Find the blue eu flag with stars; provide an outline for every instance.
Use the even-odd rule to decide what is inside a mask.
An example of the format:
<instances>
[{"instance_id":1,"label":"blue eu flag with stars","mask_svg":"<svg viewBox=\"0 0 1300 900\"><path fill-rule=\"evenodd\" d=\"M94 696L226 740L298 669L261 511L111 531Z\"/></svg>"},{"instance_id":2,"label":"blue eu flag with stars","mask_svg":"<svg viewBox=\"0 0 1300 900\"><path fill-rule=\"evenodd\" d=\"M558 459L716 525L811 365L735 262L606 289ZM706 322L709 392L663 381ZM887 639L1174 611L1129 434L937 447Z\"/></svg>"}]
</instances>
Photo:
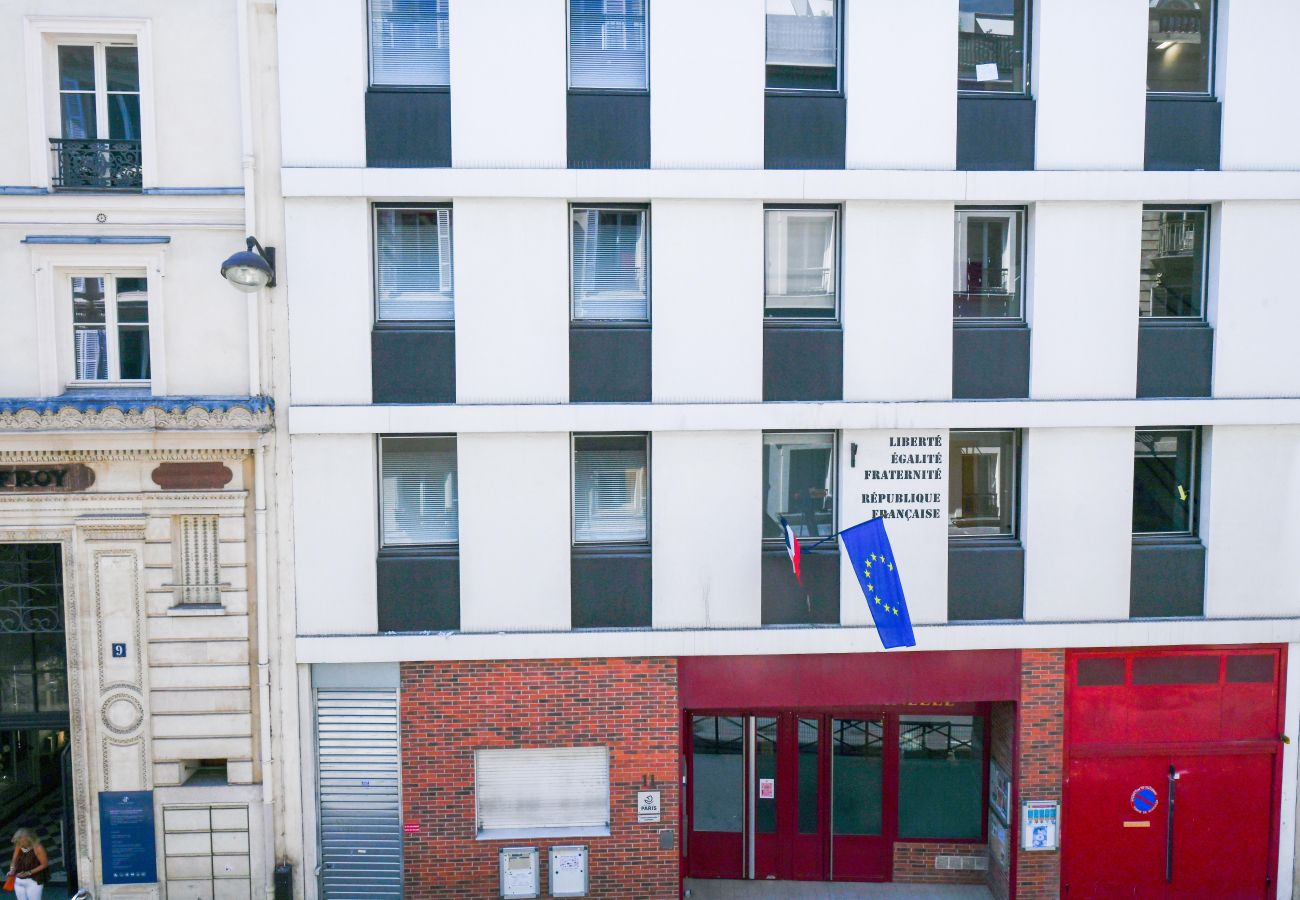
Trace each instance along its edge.
<instances>
[{"instance_id":1,"label":"blue eu flag with stars","mask_svg":"<svg viewBox=\"0 0 1300 900\"><path fill-rule=\"evenodd\" d=\"M875 518L840 531L840 537L863 592L884 648L915 646L916 643L897 565L886 532L883 518Z\"/></svg>"}]
</instances>

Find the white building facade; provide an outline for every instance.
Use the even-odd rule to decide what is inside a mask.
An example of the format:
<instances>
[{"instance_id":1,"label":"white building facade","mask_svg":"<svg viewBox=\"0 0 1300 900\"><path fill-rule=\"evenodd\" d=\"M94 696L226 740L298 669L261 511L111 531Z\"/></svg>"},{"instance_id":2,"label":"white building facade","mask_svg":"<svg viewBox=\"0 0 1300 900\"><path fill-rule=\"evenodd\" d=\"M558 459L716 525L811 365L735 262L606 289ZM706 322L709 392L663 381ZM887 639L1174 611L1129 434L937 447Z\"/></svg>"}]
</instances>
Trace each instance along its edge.
<instances>
[{"instance_id":1,"label":"white building facade","mask_svg":"<svg viewBox=\"0 0 1300 900\"><path fill-rule=\"evenodd\" d=\"M239 294L217 275L220 265L252 235L276 244L278 174L272 130L256 127L259 116L275 117L274 92L254 90L254 71L274 85L273 9L263 4L225 2L92 4L25 0L0 10L3 129L0 145L0 549L0 823L6 842L17 826L36 828L52 862L45 897L72 896L79 888L96 897L245 898L271 894L275 854L271 656L278 612L273 608L275 443L269 348L269 291Z\"/></svg>"},{"instance_id":2,"label":"white building facade","mask_svg":"<svg viewBox=\"0 0 1300 900\"><path fill-rule=\"evenodd\" d=\"M600 896L713 897L720 881L851 882L934 882L982 886L992 896L1291 896L1296 842L1294 643L1300 639L1300 371L1290 347L1300 316L1277 267L1300 220L1300 115L1274 101L1300 11L1282 0L1067 4L1053 0L730 2L280 2L278 12L286 256L297 266L287 295L298 687L294 712L302 829L288 838L306 896L528 896L534 868L541 896ZM862 583L831 535L883 516L915 633L915 648L882 652ZM783 522L803 546L798 581L782 544Z\"/></svg>"}]
</instances>

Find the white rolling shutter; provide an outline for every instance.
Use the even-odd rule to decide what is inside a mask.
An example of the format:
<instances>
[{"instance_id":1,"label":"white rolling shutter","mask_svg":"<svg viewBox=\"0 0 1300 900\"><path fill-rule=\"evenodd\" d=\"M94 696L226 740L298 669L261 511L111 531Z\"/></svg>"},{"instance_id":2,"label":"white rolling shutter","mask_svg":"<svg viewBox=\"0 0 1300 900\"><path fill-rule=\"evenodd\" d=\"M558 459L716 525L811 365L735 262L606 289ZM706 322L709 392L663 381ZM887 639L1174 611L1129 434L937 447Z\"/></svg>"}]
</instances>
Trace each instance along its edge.
<instances>
[{"instance_id":1,"label":"white rolling shutter","mask_svg":"<svg viewBox=\"0 0 1300 900\"><path fill-rule=\"evenodd\" d=\"M574 748L516 749L486 749L476 751L476 797L478 838L487 839L499 837L609 835L609 756L607 747L579 747Z\"/></svg>"}]
</instances>

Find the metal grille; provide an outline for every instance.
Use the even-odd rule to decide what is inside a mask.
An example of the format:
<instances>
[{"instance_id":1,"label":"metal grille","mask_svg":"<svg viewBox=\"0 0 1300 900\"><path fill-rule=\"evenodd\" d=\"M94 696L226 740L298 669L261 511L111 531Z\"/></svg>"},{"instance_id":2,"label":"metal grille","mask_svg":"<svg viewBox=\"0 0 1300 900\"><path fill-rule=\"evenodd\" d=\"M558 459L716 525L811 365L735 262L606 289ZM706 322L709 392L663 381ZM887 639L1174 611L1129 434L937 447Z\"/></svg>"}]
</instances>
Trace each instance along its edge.
<instances>
[{"instance_id":1,"label":"metal grille","mask_svg":"<svg viewBox=\"0 0 1300 900\"><path fill-rule=\"evenodd\" d=\"M19 634L60 632L64 631L60 547L56 544L0 544L0 633Z\"/></svg>"},{"instance_id":2,"label":"metal grille","mask_svg":"<svg viewBox=\"0 0 1300 900\"><path fill-rule=\"evenodd\" d=\"M219 541L218 515L183 515L177 517L177 528L181 545L178 601L181 605L192 604L215 604L220 602Z\"/></svg>"},{"instance_id":3,"label":"metal grille","mask_svg":"<svg viewBox=\"0 0 1300 900\"><path fill-rule=\"evenodd\" d=\"M321 891L325 900L373 900L402 897L402 837L399 768L400 763L397 696L396 690L320 690L316 694L318 776L321 854Z\"/></svg>"}]
</instances>

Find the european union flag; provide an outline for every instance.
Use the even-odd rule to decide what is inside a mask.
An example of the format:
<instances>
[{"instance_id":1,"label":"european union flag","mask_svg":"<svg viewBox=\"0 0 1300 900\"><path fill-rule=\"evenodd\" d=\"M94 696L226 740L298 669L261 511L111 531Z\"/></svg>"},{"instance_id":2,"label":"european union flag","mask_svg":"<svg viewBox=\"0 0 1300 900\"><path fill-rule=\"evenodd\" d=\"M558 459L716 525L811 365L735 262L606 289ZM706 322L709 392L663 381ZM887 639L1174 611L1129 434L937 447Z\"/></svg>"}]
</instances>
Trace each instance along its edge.
<instances>
[{"instance_id":1,"label":"european union flag","mask_svg":"<svg viewBox=\"0 0 1300 900\"><path fill-rule=\"evenodd\" d=\"M896 562L886 532L883 518L875 518L840 531L840 536L863 592L884 648L915 646L916 642Z\"/></svg>"}]
</instances>

